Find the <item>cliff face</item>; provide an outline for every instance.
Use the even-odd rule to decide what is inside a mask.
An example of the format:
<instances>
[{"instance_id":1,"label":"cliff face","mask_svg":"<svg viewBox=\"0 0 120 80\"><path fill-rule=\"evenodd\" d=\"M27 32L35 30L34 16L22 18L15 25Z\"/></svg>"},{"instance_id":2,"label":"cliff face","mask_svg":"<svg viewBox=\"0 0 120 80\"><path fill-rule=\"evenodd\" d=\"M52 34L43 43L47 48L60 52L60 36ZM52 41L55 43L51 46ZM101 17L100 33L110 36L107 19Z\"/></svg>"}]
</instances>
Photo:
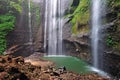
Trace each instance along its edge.
<instances>
[{"instance_id":1,"label":"cliff face","mask_svg":"<svg viewBox=\"0 0 120 80\"><path fill-rule=\"evenodd\" d=\"M64 37L64 44L66 51L67 54L70 55L76 56L86 60L87 60L91 59L89 58L90 56L90 52L89 48L90 50L89 38L90 24L89 26L90 22L90 1L88 0L73 0L72 5L71 3L71 7L66 10L66 15L64 16L68 18L67 24L65 25L65 29L63 29ZM66 35L67 34L69 35Z\"/></svg>"},{"instance_id":2,"label":"cliff face","mask_svg":"<svg viewBox=\"0 0 120 80\"><path fill-rule=\"evenodd\" d=\"M120 34L119 36L120 28L120 1L118 0L111 0L108 2L108 6L107 11L108 12L106 18L107 16L107 23L112 24L112 26L111 24L107 30L106 42L107 46L109 49L108 51L113 53L116 54L120 55Z\"/></svg>"},{"instance_id":3,"label":"cliff face","mask_svg":"<svg viewBox=\"0 0 120 80\"><path fill-rule=\"evenodd\" d=\"M45 0L41 0L39 1L33 0L33 2L31 2L31 15L32 21L31 19L32 33L32 38L33 42L32 45L29 41L30 37L28 36L30 36L29 25L28 7L28 3L27 1L23 1L22 6L23 6L22 11L23 12L19 15L18 15L16 23L15 28L13 31L8 34L7 38L8 46L8 50L5 51L10 53L9 51L13 50L12 53L14 52L14 54L18 56L18 55L27 56L28 56L34 52L44 52L43 46L44 32L45 10ZM63 5L66 10L71 2L70 0L65 0L65 5Z\"/></svg>"},{"instance_id":4,"label":"cliff face","mask_svg":"<svg viewBox=\"0 0 120 80\"><path fill-rule=\"evenodd\" d=\"M20 56L18 55L24 56L28 56L34 52L35 50L35 42L38 40L36 35L38 34L40 26L40 3L32 2L31 3L31 17L32 19L30 23L31 23L31 27L32 31L30 34L29 21L29 18L28 13L29 15L28 11L29 13L28 8L28 3L27 1L23 1L22 6L22 11L20 15L17 15L16 26L15 24L15 29L8 34L7 37L7 46L8 50L7 48L6 52L11 53L11 52L15 54L13 55ZM30 41L30 35L31 33L32 35L32 43L28 41Z\"/></svg>"},{"instance_id":5,"label":"cliff face","mask_svg":"<svg viewBox=\"0 0 120 80\"><path fill-rule=\"evenodd\" d=\"M75 1L73 0L73 2L71 6L72 7L67 10L66 11L66 16L68 19L68 23L71 23L71 28L70 26L71 30L70 29L69 34L71 31L71 35L70 33L69 38L75 37L80 39L84 39L80 42L83 42L87 44L89 44L89 38L90 38L88 34L90 33L90 13L91 15L90 8L90 1L88 0L77 0ZM105 34L104 44L106 47L106 51L104 52L111 52L115 54L119 54L120 52L120 34L119 36L120 28L120 1L118 0L110 0L106 2L107 6L106 11L107 13L102 14L107 16L103 16L103 20L105 21L104 30L103 34ZM84 36L86 36L87 37L85 41ZM80 4L77 4L78 3Z\"/></svg>"},{"instance_id":6,"label":"cliff face","mask_svg":"<svg viewBox=\"0 0 120 80\"><path fill-rule=\"evenodd\" d=\"M107 66L107 67L106 71L119 78L120 78L120 68L119 70L120 66L120 62L119 64L120 60L120 34L119 36L120 30L120 0L109 0L108 3L106 18L107 18L107 22L109 25L107 29L106 30L106 35L105 39L106 43L106 50L105 55L104 59L105 57L105 62L106 62L105 66Z\"/></svg>"},{"instance_id":7,"label":"cliff face","mask_svg":"<svg viewBox=\"0 0 120 80\"><path fill-rule=\"evenodd\" d=\"M80 4L75 4L75 2L76 1L74 0L72 5L70 6L72 7L67 10L66 11L66 16L68 19L69 27L66 26L67 30L70 30L65 32L70 33L69 36L68 35L66 39L65 37L65 46L67 51L73 53L70 55L73 55L89 61L90 59L90 55L91 55L90 51L90 47L89 43L90 39L90 13L90 1L88 0L76 0L77 3L78 1L79 3ZM120 34L119 36L120 30L120 0L110 0L106 2L106 13L102 14L107 16L102 16L102 20L104 21L103 29L102 33L104 37L104 39L102 39L102 44L103 42L105 47L103 55L103 59L102 59L104 64L101 66L104 66L103 69L104 70L115 76L119 77L120 75L120 69L119 71L120 64L119 66L120 58Z\"/></svg>"}]
</instances>

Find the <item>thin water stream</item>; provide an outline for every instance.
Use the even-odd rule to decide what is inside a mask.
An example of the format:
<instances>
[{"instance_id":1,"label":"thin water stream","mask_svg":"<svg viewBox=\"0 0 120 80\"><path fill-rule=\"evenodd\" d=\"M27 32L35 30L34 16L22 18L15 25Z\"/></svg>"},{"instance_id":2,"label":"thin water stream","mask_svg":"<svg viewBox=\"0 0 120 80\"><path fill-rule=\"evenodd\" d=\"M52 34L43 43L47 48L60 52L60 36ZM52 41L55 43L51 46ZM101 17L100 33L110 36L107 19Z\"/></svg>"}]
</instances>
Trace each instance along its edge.
<instances>
[{"instance_id":1,"label":"thin water stream","mask_svg":"<svg viewBox=\"0 0 120 80\"><path fill-rule=\"evenodd\" d=\"M102 57L103 52L102 54L103 49L101 48L104 46L101 45L101 41L99 41L103 39L101 37L102 33L101 35L102 27L102 20L103 12L105 12L105 0L92 0L92 10L91 11L92 15L91 19L92 21L90 22L92 22L91 37L91 44L92 48L93 60L93 66L97 68L101 68L99 67L103 64L102 60L103 56Z\"/></svg>"},{"instance_id":2,"label":"thin water stream","mask_svg":"<svg viewBox=\"0 0 120 80\"><path fill-rule=\"evenodd\" d=\"M29 33L29 43L32 44L32 31L31 18L31 6L30 8L31 4L31 0L28 0L28 16L29 20L28 18L29 22L28 20Z\"/></svg>"}]
</instances>

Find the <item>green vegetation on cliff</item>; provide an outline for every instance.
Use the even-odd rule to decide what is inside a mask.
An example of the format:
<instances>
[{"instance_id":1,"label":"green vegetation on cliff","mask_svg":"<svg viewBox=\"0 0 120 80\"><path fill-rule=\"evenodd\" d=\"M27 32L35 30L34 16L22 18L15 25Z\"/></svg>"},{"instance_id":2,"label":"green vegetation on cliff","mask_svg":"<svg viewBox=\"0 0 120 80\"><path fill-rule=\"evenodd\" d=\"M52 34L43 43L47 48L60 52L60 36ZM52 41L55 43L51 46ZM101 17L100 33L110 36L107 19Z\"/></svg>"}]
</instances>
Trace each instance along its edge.
<instances>
[{"instance_id":1,"label":"green vegetation on cliff","mask_svg":"<svg viewBox=\"0 0 120 80\"><path fill-rule=\"evenodd\" d=\"M74 11L72 13L70 12L71 13L66 16L70 18L70 20L69 20L72 24L72 33L74 34L88 32L88 24L90 16L89 8L90 6L90 0L78 0L79 2L79 4L74 6L72 3L70 11Z\"/></svg>"},{"instance_id":2,"label":"green vegetation on cliff","mask_svg":"<svg viewBox=\"0 0 120 80\"><path fill-rule=\"evenodd\" d=\"M69 10L68 9L66 13L67 15L65 16L69 18L69 21L68 22L72 23L72 33L75 34L80 34L84 33L83 34L88 32L89 31L89 27L90 11L90 0L73 0L73 2L70 9ZM111 23L115 24L111 26L112 27L107 30L108 31L106 39L106 45L110 48L112 48L115 52L120 53L120 34L119 36L120 30L120 0L107 0L107 7L106 9L107 13L104 13L107 15L104 17L108 18L106 20L108 24ZM76 4L76 2L78 3L80 4Z\"/></svg>"},{"instance_id":3,"label":"green vegetation on cliff","mask_svg":"<svg viewBox=\"0 0 120 80\"><path fill-rule=\"evenodd\" d=\"M0 53L1 55L6 48L6 36L9 32L13 30L14 28L13 29L15 22L15 17L10 15L0 15Z\"/></svg>"},{"instance_id":4,"label":"green vegetation on cliff","mask_svg":"<svg viewBox=\"0 0 120 80\"><path fill-rule=\"evenodd\" d=\"M120 34L119 36L120 30L120 0L110 0L106 3L108 3L108 8L109 12L107 13L107 17L108 23L112 23L115 25L111 26L112 27L108 29L108 35L106 39L107 45L115 51L115 52L120 53Z\"/></svg>"},{"instance_id":5,"label":"green vegetation on cliff","mask_svg":"<svg viewBox=\"0 0 120 80\"><path fill-rule=\"evenodd\" d=\"M7 44L6 45L7 41L6 43L6 37L9 32L13 30L15 25L16 15L22 11L22 9L21 4L22 0L0 0L0 54L4 54L3 53L6 48Z\"/></svg>"},{"instance_id":6,"label":"green vegetation on cliff","mask_svg":"<svg viewBox=\"0 0 120 80\"><path fill-rule=\"evenodd\" d=\"M40 24L40 7L39 3L37 3L31 2L31 10L30 8L32 15L33 16L35 16L31 18L33 18L33 21L31 21L37 25L35 26L38 26L39 28Z\"/></svg>"}]
</instances>

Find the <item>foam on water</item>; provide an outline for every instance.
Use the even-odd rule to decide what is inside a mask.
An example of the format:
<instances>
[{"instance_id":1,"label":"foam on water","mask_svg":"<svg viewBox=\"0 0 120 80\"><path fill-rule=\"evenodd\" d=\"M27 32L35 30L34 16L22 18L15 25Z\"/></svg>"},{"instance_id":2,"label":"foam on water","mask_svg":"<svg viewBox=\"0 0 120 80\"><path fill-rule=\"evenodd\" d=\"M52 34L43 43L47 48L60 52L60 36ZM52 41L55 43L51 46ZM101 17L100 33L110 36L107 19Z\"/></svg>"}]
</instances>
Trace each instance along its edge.
<instances>
[{"instance_id":1,"label":"foam on water","mask_svg":"<svg viewBox=\"0 0 120 80\"><path fill-rule=\"evenodd\" d=\"M103 77L110 78L109 74L101 70L94 67L87 66L87 67L89 70L94 72L98 74Z\"/></svg>"}]
</instances>

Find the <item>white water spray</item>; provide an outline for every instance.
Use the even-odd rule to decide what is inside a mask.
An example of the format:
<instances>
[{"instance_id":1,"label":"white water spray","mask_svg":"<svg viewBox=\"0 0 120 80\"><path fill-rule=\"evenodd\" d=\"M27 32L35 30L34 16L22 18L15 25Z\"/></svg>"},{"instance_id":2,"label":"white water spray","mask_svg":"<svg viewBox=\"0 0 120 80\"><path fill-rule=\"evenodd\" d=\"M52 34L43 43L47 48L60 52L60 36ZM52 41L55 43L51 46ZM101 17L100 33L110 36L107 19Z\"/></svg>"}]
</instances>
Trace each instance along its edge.
<instances>
[{"instance_id":1,"label":"white water spray","mask_svg":"<svg viewBox=\"0 0 120 80\"><path fill-rule=\"evenodd\" d=\"M45 20L44 35L44 50L47 46L48 48L48 55L62 55L62 28L64 23L63 22L63 18L64 8L62 8L62 0L46 0L45 3Z\"/></svg>"},{"instance_id":2,"label":"white water spray","mask_svg":"<svg viewBox=\"0 0 120 80\"><path fill-rule=\"evenodd\" d=\"M101 37L100 31L101 33L102 22L101 17L103 16L102 12L106 11L104 10L105 8L104 2L106 1L103 0L92 0L92 32L91 36L92 40L91 38L92 47L93 61L93 63L94 67L99 68L100 64L99 63L101 58L102 61L102 56L99 56L99 54L103 54L99 52L102 52L98 49L103 46L100 46L100 41L99 43L100 39L100 35Z\"/></svg>"}]
</instances>

